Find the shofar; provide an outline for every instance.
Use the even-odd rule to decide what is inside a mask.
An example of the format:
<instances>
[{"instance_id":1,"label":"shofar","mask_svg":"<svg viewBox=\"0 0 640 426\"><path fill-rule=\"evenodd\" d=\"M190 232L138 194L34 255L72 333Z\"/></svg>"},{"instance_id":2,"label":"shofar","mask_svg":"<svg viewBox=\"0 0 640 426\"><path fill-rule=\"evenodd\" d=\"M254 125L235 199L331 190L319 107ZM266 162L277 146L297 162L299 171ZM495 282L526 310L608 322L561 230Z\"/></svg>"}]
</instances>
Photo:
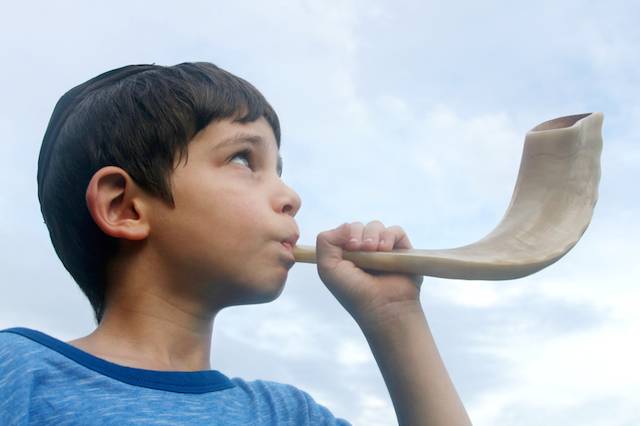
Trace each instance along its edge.
<instances>
[{"instance_id":1,"label":"shofar","mask_svg":"<svg viewBox=\"0 0 640 426\"><path fill-rule=\"evenodd\" d=\"M344 257L364 269L422 275L454 279L479 280L503 280L519 278L532 274L554 263L567 253L579 240L589 225L598 196L602 142L601 129L604 115L599 112L557 118L539 125L526 134L522 159L514 192L506 214L494 230L481 240L467 246L440 250L400 249L384 252L344 251ZM315 247L298 245L293 249L297 262L316 263Z\"/></svg>"}]
</instances>

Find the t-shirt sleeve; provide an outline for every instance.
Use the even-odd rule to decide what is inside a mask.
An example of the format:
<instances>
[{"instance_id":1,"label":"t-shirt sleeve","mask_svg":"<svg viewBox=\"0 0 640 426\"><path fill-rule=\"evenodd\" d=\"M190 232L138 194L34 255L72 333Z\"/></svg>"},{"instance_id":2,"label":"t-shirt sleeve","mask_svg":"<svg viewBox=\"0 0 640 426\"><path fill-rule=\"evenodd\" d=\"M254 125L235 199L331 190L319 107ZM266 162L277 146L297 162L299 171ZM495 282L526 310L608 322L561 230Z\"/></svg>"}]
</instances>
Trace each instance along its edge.
<instances>
[{"instance_id":1,"label":"t-shirt sleeve","mask_svg":"<svg viewBox=\"0 0 640 426\"><path fill-rule=\"evenodd\" d=\"M28 401L25 397L26 391L30 386L29 380L23 375L23 370L29 366L20 362L20 356L19 339L14 336L7 333L0 333L0 425L9 425L14 426L27 424L28 412Z\"/></svg>"},{"instance_id":2,"label":"t-shirt sleeve","mask_svg":"<svg viewBox=\"0 0 640 426\"><path fill-rule=\"evenodd\" d=\"M272 419L274 425L290 425L300 426L304 425L315 426L351 426L347 421L337 418L325 407L319 404L307 393L293 386L265 381L246 382L240 379L233 379L234 382L248 394L254 403L258 405L257 409Z\"/></svg>"}]
</instances>

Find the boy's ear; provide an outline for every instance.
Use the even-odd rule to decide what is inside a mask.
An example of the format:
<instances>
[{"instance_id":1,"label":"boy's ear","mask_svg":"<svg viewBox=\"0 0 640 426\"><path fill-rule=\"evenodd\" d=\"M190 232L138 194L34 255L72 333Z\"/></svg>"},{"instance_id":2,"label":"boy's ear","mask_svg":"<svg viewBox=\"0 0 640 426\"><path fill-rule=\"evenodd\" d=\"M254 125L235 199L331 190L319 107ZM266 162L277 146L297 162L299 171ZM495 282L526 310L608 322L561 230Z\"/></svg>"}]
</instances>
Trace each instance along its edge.
<instances>
[{"instance_id":1,"label":"boy's ear","mask_svg":"<svg viewBox=\"0 0 640 426\"><path fill-rule=\"evenodd\" d=\"M106 234L116 238L132 240L143 240L149 235L150 229L149 219L146 214L146 203L148 196L130 176L127 172L118 167L108 166L99 170L93 175L86 192L86 202L91 215L95 222Z\"/></svg>"}]
</instances>

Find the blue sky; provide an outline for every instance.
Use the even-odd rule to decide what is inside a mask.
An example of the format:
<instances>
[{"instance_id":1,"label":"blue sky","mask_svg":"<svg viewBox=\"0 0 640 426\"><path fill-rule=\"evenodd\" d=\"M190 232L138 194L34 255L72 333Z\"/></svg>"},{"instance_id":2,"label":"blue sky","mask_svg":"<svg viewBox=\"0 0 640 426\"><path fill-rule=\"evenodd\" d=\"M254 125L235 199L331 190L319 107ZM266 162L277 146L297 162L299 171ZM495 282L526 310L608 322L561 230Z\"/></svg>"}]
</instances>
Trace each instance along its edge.
<instances>
[{"instance_id":1,"label":"blue sky","mask_svg":"<svg viewBox=\"0 0 640 426\"><path fill-rule=\"evenodd\" d=\"M404 227L418 248L447 248L475 242L494 228L506 210L514 186L525 132L548 119L591 111L604 111L601 195L590 227L579 244L560 262L533 276L508 282L469 282L426 278L421 295L430 324L449 370L475 425L627 425L640 423L639 313L640 293L640 189L640 4L634 0L601 2L560 0L531 2L393 1L165 1L57 2L3 0L0 4L0 153L0 328L27 325L64 340L90 333L94 326L88 306L54 254L39 212L35 179L38 149L55 103L66 90L104 71L131 63L175 64L186 61L210 61L256 84L278 111L283 127L284 180L301 194L303 206L297 217L304 244L313 244L316 233L348 221L377 219ZM384 385L360 331L320 282L312 265L295 266L283 296L272 304L229 309L216 320L212 364L227 375L276 380L302 387L337 414L359 425L387 425L395 422Z\"/></svg>"}]
</instances>

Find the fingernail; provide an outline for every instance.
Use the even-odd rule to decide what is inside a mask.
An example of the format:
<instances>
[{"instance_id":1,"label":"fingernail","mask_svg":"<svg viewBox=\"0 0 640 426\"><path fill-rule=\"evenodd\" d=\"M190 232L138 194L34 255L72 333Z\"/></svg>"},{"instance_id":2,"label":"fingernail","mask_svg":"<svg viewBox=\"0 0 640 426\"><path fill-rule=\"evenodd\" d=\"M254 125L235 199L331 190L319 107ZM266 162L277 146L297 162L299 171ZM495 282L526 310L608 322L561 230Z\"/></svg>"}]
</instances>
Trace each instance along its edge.
<instances>
[{"instance_id":1,"label":"fingernail","mask_svg":"<svg viewBox=\"0 0 640 426\"><path fill-rule=\"evenodd\" d=\"M384 246L384 245L386 241L383 239L381 239L379 243L379 246Z\"/></svg>"},{"instance_id":2,"label":"fingernail","mask_svg":"<svg viewBox=\"0 0 640 426\"><path fill-rule=\"evenodd\" d=\"M355 242L356 244L358 241L358 239L354 237L355 238L352 238L348 241L351 243Z\"/></svg>"},{"instance_id":3,"label":"fingernail","mask_svg":"<svg viewBox=\"0 0 640 426\"><path fill-rule=\"evenodd\" d=\"M369 242L373 242L373 239L371 238L367 238L362 242L366 243Z\"/></svg>"}]
</instances>

